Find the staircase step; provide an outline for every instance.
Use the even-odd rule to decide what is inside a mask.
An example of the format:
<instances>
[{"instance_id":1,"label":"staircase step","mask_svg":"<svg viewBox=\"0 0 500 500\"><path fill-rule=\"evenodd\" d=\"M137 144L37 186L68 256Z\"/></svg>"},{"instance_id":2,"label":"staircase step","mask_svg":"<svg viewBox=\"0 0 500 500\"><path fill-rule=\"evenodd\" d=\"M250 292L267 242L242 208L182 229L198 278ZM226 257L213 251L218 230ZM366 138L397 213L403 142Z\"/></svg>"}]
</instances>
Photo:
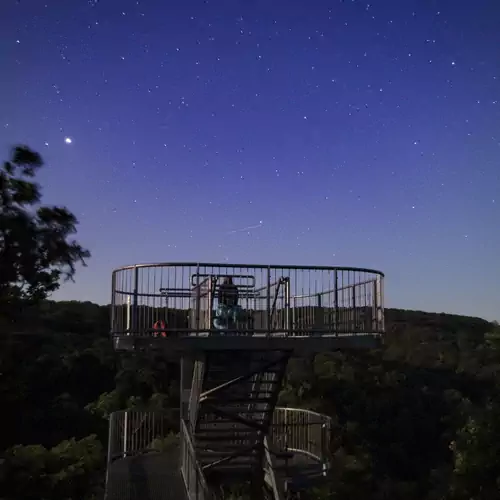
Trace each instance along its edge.
<instances>
[{"instance_id":1,"label":"staircase step","mask_svg":"<svg viewBox=\"0 0 500 500\"><path fill-rule=\"evenodd\" d=\"M196 429L208 429L231 430L251 431L252 430L256 431L259 430L245 423L241 422L235 422L234 419L202 419L200 418L197 423ZM251 421L250 424L259 423L258 421Z\"/></svg>"},{"instance_id":2,"label":"staircase step","mask_svg":"<svg viewBox=\"0 0 500 500\"><path fill-rule=\"evenodd\" d=\"M259 401L256 397L254 400L250 399L246 395L242 394L234 394L230 395L230 399L220 399L208 401L202 401L200 406L206 405L206 411L208 412L211 410L207 409L211 406L219 408L222 408L230 406L247 406L253 404L264 404L268 405L273 400L270 398L263 398Z\"/></svg>"},{"instance_id":3,"label":"staircase step","mask_svg":"<svg viewBox=\"0 0 500 500\"><path fill-rule=\"evenodd\" d=\"M255 422L259 422L263 419L256 419L253 417L257 414L262 414L263 412L266 416L271 413L272 408L266 408L262 409L257 409L253 410L243 409L232 411L229 409L224 409L224 415L222 416L210 414L200 414L198 418L198 424L213 423L241 423L241 425L246 425L242 422L237 422L236 419L241 418Z\"/></svg>"},{"instance_id":4,"label":"staircase step","mask_svg":"<svg viewBox=\"0 0 500 500\"><path fill-rule=\"evenodd\" d=\"M224 416L205 414L200 414L198 420L201 423L234 422L239 417L253 421L261 421L261 418L255 418L256 414L264 413L266 416L273 409L267 406L263 408L248 408L222 407L220 410L224 412Z\"/></svg>"},{"instance_id":5,"label":"staircase step","mask_svg":"<svg viewBox=\"0 0 500 500\"><path fill-rule=\"evenodd\" d=\"M228 422L223 422L219 424L206 424L202 426L198 426L196 430L197 435L209 433L212 434L219 433L219 434L223 433L246 432L257 432L247 426L240 424L235 424Z\"/></svg>"},{"instance_id":6,"label":"staircase step","mask_svg":"<svg viewBox=\"0 0 500 500\"><path fill-rule=\"evenodd\" d=\"M232 431L248 431L255 430L253 431L265 430L265 423L267 423L257 419L247 419L248 424L239 423L236 425L233 420L228 419L223 421L212 421L208 420L204 421L198 421L196 428L196 432L201 432L210 431L210 429L214 429L221 432ZM261 426L264 426L262 429Z\"/></svg>"},{"instance_id":7,"label":"staircase step","mask_svg":"<svg viewBox=\"0 0 500 500\"><path fill-rule=\"evenodd\" d=\"M222 438L216 439L218 440L213 439L200 437L196 438L195 443L195 447L208 448L212 449L213 448L221 447L228 443L237 444L242 447L246 442L249 446L252 444L259 442L258 436L253 436L246 438L236 438L232 439L229 435Z\"/></svg>"},{"instance_id":8,"label":"staircase step","mask_svg":"<svg viewBox=\"0 0 500 500\"><path fill-rule=\"evenodd\" d=\"M233 405L229 406L223 405L217 407L226 414L235 415L233 414L246 415L250 415L254 413L266 412L270 412L272 408L270 404L256 403L257 404ZM212 415L205 413L200 412L200 418L209 418L215 420L220 420L222 416L216 415Z\"/></svg>"},{"instance_id":9,"label":"staircase step","mask_svg":"<svg viewBox=\"0 0 500 500\"><path fill-rule=\"evenodd\" d=\"M222 387L221 389L217 389L223 392L244 391L253 392L272 392L279 384L275 382L268 381L262 382L257 383L253 381L246 382L240 382L231 386ZM207 380L204 385L203 392L215 389L227 382L227 378L226 380L220 379L222 380Z\"/></svg>"},{"instance_id":10,"label":"staircase step","mask_svg":"<svg viewBox=\"0 0 500 500\"><path fill-rule=\"evenodd\" d=\"M198 443L213 442L231 440L248 440L257 439L258 435L253 432L239 432L237 433L229 431L227 433L223 433L219 431L217 434L215 433L208 435L196 432L195 437L195 442Z\"/></svg>"},{"instance_id":11,"label":"staircase step","mask_svg":"<svg viewBox=\"0 0 500 500\"><path fill-rule=\"evenodd\" d=\"M205 374L206 380L224 380L227 382L244 376L245 373L240 370L237 372L230 373L232 372L225 370L214 370L210 369ZM268 382L273 382L277 375L278 375L278 371L267 371L256 375L252 375L249 379L248 377L240 379L238 383L243 383L251 381L260 380Z\"/></svg>"},{"instance_id":12,"label":"staircase step","mask_svg":"<svg viewBox=\"0 0 500 500\"><path fill-rule=\"evenodd\" d=\"M270 411L273 409L269 403L252 403L240 404L242 403L230 405L218 404L217 403L216 408L225 414L234 414L238 413L243 414L249 414L255 411ZM199 413L200 418L211 418L216 419L227 418L221 414L214 412L212 408L204 410L203 406Z\"/></svg>"},{"instance_id":13,"label":"staircase step","mask_svg":"<svg viewBox=\"0 0 500 500\"><path fill-rule=\"evenodd\" d=\"M240 395L231 396L224 398L223 403L224 405L239 404L248 404L265 403L269 403L271 399L272 395L271 393L269 397L256 397L252 398L247 395L243 395L239 396ZM208 403L219 402L215 398L206 400Z\"/></svg>"},{"instance_id":14,"label":"staircase step","mask_svg":"<svg viewBox=\"0 0 500 500\"><path fill-rule=\"evenodd\" d=\"M225 458L231 455L231 453L237 451L235 450L228 451L224 450L197 450L197 456L201 462L209 459L213 461ZM235 457L230 461L235 463L239 462L246 463L251 461L255 461L258 456L258 452L253 450L239 456Z\"/></svg>"},{"instance_id":15,"label":"staircase step","mask_svg":"<svg viewBox=\"0 0 500 500\"><path fill-rule=\"evenodd\" d=\"M260 368L259 364L251 367L247 366L245 367L241 366L235 367L232 370L231 367L224 366L218 367L209 366L208 368L207 375L223 373L227 375L229 373L240 373L239 377L250 372L257 372ZM266 374L279 374L281 369L277 368L275 369L268 369L263 372L259 372L259 375ZM255 375L251 375L254 377Z\"/></svg>"},{"instance_id":16,"label":"staircase step","mask_svg":"<svg viewBox=\"0 0 500 500\"><path fill-rule=\"evenodd\" d=\"M267 412L271 411L274 409L264 408L256 408L258 409L250 408L239 408L229 407L225 406L221 406L221 410L226 414L228 419L233 415L238 415L236 416L247 414L251 414Z\"/></svg>"},{"instance_id":17,"label":"staircase step","mask_svg":"<svg viewBox=\"0 0 500 500\"><path fill-rule=\"evenodd\" d=\"M257 442L254 438L253 440L242 440L239 443L238 440L232 441L203 443L205 444L202 447L198 442L195 447L199 453L212 452L222 452L228 454L230 454L239 450L244 450L253 447L257 446Z\"/></svg>"},{"instance_id":18,"label":"staircase step","mask_svg":"<svg viewBox=\"0 0 500 500\"><path fill-rule=\"evenodd\" d=\"M250 402L254 402L254 400L261 400L268 401L272 400L278 390L272 392L254 393L250 394L249 392L241 391L234 391L223 393L225 394L219 393L211 397L202 400L200 404L216 404L220 403L222 404L226 401L230 402L233 401L240 401L243 403Z\"/></svg>"},{"instance_id":19,"label":"staircase step","mask_svg":"<svg viewBox=\"0 0 500 500\"><path fill-rule=\"evenodd\" d=\"M223 433L230 432L228 433L251 431L256 431L260 430L251 425L247 425L239 424L237 425L230 421L226 421L222 422L211 422L199 423L196 427L196 433L211 433L216 432ZM255 420L255 424L259 425L261 422Z\"/></svg>"},{"instance_id":20,"label":"staircase step","mask_svg":"<svg viewBox=\"0 0 500 500\"><path fill-rule=\"evenodd\" d=\"M257 462L238 462L231 460L233 461L222 463L214 467L213 471L207 471L208 474L216 470L218 473L222 473L233 479L235 474L249 474L251 478L251 472L252 468L259 468L260 464ZM207 465L211 462L206 463L201 465Z\"/></svg>"},{"instance_id":21,"label":"staircase step","mask_svg":"<svg viewBox=\"0 0 500 500\"><path fill-rule=\"evenodd\" d=\"M254 375L250 377L244 377L244 372L242 375L241 371L233 373L225 371L209 371L205 375L205 380L216 381L220 380L224 380L226 383L231 380L240 379L236 383L242 383L253 382L259 380L265 382L272 382L280 375L276 372L265 372L262 374L259 373L258 376Z\"/></svg>"},{"instance_id":22,"label":"staircase step","mask_svg":"<svg viewBox=\"0 0 500 500\"><path fill-rule=\"evenodd\" d=\"M255 389L254 384L249 384L249 389L247 392L246 388L240 385L236 385L231 388L231 391L227 390L223 392L227 393L229 392L237 394L241 392L246 395L273 395L277 387L273 387L272 389L260 387ZM207 399L211 398L215 398L217 393L213 393L213 395L208 396ZM205 390L210 390L209 388ZM202 393L206 391L204 390Z\"/></svg>"},{"instance_id":23,"label":"staircase step","mask_svg":"<svg viewBox=\"0 0 500 500\"><path fill-rule=\"evenodd\" d=\"M196 448L197 455L202 459L206 457L214 457L213 453L220 453L219 457L226 457L234 454L238 455L241 453L242 456L248 456L250 452L249 449L256 446L256 442L254 440L253 442L243 443L227 443L223 446L214 445L213 443L209 444L204 447L200 446Z\"/></svg>"}]
</instances>

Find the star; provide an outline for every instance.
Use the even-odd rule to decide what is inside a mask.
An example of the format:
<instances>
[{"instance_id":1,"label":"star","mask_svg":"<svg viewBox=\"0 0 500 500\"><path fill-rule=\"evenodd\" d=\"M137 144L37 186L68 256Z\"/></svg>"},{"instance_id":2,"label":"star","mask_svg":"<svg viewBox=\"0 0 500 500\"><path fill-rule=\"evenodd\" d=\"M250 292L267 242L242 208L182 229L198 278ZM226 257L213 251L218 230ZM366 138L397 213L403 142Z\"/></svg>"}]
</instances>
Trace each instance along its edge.
<instances>
[{"instance_id":1,"label":"star","mask_svg":"<svg viewBox=\"0 0 500 500\"><path fill-rule=\"evenodd\" d=\"M154 260L183 260L275 263L282 258L291 264L320 265L333 263L380 267L387 275L388 307L419 307L498 317L494 301L496 281L484 276L483 267L495 268L495 249L500 247L498 177L500 138L494 131L498 121L500 72L494 46L500 46L500 32L494 23L494 9L453 9L411 8L421 2L318 1L312 11L305 2L293 2L293 20L281 14L290 6L287 0L255 3L249 16L218 2L203 0L199 9L170 9L167 2L135 0L107 9L103 0L68 1L63 26L60 12L44 0L43 19L13 20L5 35L12 53L1 69L14 77L0 80L3 142L7 146L25 140L50 161L42 182L81 215L82 244L94 251L84 282L61 287L54 298L92 297L93 302L109 302L107 270L120 264ZM430 247L436 263L451 255L472 265L466 288L453 289L453 297L441 293L443 283L456 283L456 268L427 266ZM37 58L37 79L28 78L34 53ZM133 237L122 243L124 226ZM68 163L73 171L59 175Z\"/></svg>"}]
</instances>

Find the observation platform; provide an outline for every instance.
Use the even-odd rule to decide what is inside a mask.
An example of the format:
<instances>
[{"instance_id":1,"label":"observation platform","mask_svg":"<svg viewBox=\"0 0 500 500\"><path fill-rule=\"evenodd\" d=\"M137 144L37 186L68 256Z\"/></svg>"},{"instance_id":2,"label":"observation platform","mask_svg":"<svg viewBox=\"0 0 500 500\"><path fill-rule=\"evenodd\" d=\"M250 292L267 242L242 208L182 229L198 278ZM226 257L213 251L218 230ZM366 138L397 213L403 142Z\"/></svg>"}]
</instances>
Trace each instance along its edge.
<instances>
[{"instance_id":1,"label":"observation platform","mask_svg":"<svg viewBox=\"0 0 500 500\"><path fill-rule=\"evenodd\" d=\"M383 301L383 275L380 271L358 268L243 265L199 263L166 263L129 266L114 271L112 287L112 335L115 349L119 351L149 350L162 351L167 357L199 351L224 350L282 350L308 352L316 352L340 349L370 349L379 346L384 328ZM238 288L239 319L225 328L216 328L220 292L227 277Z\"/></svg>"},{"instance_id":2,"label":"observation platform","mask_svg":"<svg viewBox=\"0 0 500 500\"><path fill-rule=\"evenodd\" d=\"M116 351L154 351L167 359L180 360L180 430L177 449L157 449L165 435L165 426L157 413L133 411L117 412L111 416L106 496L107 500L140 498L151 499L223 500L227 488L247 486L251 500L285 500L287 491L306 487L323 478L329 468L330 418L307 410L276 407L290 356L342 349L371 349L379 346L384 331L383 274L374 270L358 268L248 265L199 263L165 263L124 267L113 272L112 283L111 333Z\"/></svg>"}]
</instances>

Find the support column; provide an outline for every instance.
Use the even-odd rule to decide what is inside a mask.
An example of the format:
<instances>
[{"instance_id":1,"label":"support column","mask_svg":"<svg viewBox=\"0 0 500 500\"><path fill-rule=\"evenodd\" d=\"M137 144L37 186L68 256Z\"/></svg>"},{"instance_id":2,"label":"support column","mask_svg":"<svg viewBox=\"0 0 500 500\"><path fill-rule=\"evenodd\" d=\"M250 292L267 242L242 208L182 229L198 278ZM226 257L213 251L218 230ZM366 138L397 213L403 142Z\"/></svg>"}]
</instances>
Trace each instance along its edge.
<instances>
[{"instance_id":1,"label":"support column","mask_svg":"<svg viewBox=\"0 0 500 500\"><path fill-rule=\"evenodd\" d=\"M193 377L194 367L194 360L191 358L183 356L181 359L180 372L180 418L186 422L189 420L189 403L190 399L191 387Z\"/></svg>"}]
</instances>

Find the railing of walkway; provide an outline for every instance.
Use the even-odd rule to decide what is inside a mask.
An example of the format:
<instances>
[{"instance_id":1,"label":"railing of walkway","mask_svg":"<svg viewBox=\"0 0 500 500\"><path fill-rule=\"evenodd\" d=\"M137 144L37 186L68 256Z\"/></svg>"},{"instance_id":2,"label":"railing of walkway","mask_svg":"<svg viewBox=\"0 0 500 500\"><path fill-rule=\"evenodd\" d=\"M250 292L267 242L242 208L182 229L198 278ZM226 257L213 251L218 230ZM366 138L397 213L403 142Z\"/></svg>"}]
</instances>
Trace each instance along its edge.
<instances>
[{"instance_id":1,"label":"railing of walkway","mask_svg":"<svg viewBox=\"0 0 500 500\"><path fill-rule=\"evenodd\" d=\"M273 415L273 421L270 434L270 440L276 449L283 451L289 451L305 455L314 460L323 464L324 468L328 468L329 458L329 446L331 439L331 417L310 410L302 409L277 407Z\"/></svg>"},{"instance_id":2,"label":"railing of walkway","mask_svg":"<svg viewBox=\"0 0 500 500\"><path fill-rule=\"evenodd\" d=\"M181 474L190 499L195 500L209 500L210 496L203 472L201 471L196 459L195 449L185 423L181 421L181 431L179 436L171 432L171 415L166 412L158 411L123 410L111 414L110 421L108 443L108 466L116 460L130 456L152 453L171 452L180 448L180 454Z\"/></svg>"},{"instance_id":3,"label":"railing of walkway","mask_svg":"<svg viewBox=\"0 0 500 500\"><path fill-rule=\"evenodd\" d=\"M269 439L276 451L290 451L303 454L327 467L329 460L329 445L331 437L331 417L304 409L279 407L275 409ZM169 437L175 438L171 433L171 423L165 412L157 411L123 410L111 414L110 419L108 449L108 463L120 458L138 454L163 450ZM191 440L182 437L181 444L187 453L192 447Z\"/></svg>"},{"instance_id":4,"label":"railing of walkway","mask_svg":"<svg viewBox=\"0 0 500 500\"><path fill-rule=\"evenodd\" d=\"M189 432L185 423L181 420L181 455L180 460L182 477L190 500L209 500L211 496L205 477L197 461L195 449Z\"/></svg>"}]
</instances>

